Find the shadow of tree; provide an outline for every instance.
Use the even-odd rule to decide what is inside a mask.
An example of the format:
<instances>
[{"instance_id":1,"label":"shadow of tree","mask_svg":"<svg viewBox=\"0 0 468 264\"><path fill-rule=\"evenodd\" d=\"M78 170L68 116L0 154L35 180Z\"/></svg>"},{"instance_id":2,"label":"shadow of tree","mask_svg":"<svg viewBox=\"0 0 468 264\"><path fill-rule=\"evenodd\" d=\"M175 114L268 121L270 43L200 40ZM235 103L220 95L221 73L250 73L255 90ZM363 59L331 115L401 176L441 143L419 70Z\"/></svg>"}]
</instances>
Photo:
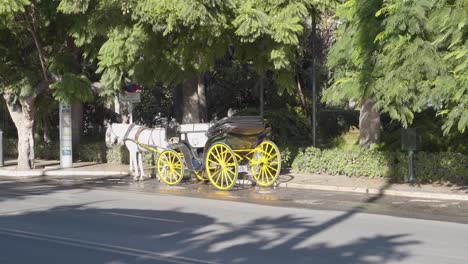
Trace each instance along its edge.
<instances>
[{"instance_id":1,"label":"shadow of tree","mask_svg":"<svg viewBox=\"0 0 468 264\"><path fill-rule=\"evenodd\" d=\"M348 212L319 224L312 222L310 218L287 215L276 217L259 217L241 224L234 222L223 222L202 213L188 213L176 208L169 210L146 210L107 208L98 208L93 204L55 207L47 210L0 216L0 246L2 250L0 262L31 263L31 259L40 264L52 260L56 263L265 263L382 263L390 261L400 261L410 256L406 247L421 243L407 238L407 234L361 236L357 239L343 244L332 243L316 236L346 219L355 212ZM28 254L22 254L26 246Z\"/></svg>"}]
</instances>

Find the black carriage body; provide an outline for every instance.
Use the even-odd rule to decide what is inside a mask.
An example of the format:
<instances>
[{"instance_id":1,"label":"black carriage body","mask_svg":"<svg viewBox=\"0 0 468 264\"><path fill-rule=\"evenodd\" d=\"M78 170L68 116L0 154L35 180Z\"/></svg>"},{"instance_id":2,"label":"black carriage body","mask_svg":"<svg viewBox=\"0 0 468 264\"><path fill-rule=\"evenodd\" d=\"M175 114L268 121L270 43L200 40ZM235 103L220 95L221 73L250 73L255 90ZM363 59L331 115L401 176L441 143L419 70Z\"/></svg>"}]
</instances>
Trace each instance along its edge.
<instances>
[{"instance_id":1,"label":"black carriage body","mask_svg":"<svg viewBox=\"0 0 468 264\"><path fill-rule=\"evenodd\" d=\"M218 141L222 141L228 145L233 149L248 149L256 147L264 138L269 130L269 128L265 128L264 120L259 116L236 116L234 117L230 117L224 118L213 125L208 131L209 143L213 143Z\"/></svg>"}]
</instances>

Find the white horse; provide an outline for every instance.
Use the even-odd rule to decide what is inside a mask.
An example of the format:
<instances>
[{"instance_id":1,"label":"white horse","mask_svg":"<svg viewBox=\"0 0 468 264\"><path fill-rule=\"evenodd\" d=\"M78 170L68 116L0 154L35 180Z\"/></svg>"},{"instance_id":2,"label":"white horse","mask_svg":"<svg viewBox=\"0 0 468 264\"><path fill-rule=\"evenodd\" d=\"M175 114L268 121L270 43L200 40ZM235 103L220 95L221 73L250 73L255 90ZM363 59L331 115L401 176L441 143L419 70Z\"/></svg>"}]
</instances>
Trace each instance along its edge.
<instances>
[{"instance_id":1,"label":"white horse","mask_svg":"<svg viewBox=\"0 0 468 264\"><path fill-rule=\"evenodd\" d=\"M169 144L168 140L166 137L166 130L163 128L155 128L151 129L136 125L130 124L124 124L114 123L109 125L106 131L106 144L110 147L125 145L129 151L130 157L130 171L135 170L134 180L141 180L145 177L143 167L142 156L141 152L150 151L140 145L149 146L157 149L160 151L164 150ZM140 169L141 174L138 173L138 166Z\"/></svg>"}]
</instances>

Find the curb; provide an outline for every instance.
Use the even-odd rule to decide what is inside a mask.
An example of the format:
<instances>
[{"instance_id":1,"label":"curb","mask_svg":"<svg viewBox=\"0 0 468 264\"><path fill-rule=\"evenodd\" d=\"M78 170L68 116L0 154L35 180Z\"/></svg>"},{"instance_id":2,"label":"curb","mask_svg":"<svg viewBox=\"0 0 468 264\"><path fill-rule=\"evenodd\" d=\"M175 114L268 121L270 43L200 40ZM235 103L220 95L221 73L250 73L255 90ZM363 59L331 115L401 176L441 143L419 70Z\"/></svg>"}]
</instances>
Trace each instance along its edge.
<instances>
[{"instance_id":1,"label":"curb","mask_svg":"<svg viewBox=\"0 0 468 264\"><path fill-rule=\"evenodd\" d=\"M368 194L372 194L394 196L402 196L414 198L434 199L445 200L449 200L468 201L468 195L454 194L439 193L423 192L414 192L394 190L382 190L369 188L353 187L342 186L326 185L303 184L293 183L282 183L278 186L289 188L293 188L315 190L331 191L342 192L348 192Z\"/></svg>"},{"instance_id":2,"label":"curb","mask_svg":"<svg viewBox=\"0 0 468 264\"><path fill-rule=\"evenodd\" d=\"M392 190L382 190L370 188L329 185L305 184L283 182L278 185L278 187L292 188L314 190L357 193L366 194L386 195L391 196L401 196L415 198L449 200L468 201L468 195L443 193L419 192ZM112 171L80 170L53 170L31 171L5 170L0 169L0 177L9 177L24 178L50 176L128 176L133 175L129 172L123 171Z\"/></svg>"}]
</instances>

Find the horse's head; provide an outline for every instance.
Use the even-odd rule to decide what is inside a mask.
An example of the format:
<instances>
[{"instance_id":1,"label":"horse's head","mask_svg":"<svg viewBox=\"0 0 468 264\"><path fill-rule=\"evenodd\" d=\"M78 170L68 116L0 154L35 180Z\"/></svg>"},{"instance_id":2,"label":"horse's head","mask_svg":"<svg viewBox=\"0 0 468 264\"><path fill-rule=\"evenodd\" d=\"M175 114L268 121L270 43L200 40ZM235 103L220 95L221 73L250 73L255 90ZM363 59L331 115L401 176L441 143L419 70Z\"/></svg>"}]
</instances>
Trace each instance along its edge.
<instances>
[{"instance_id":1,"label":"horse's head","mask_svg":"<svg viewBox=\"0 0 468 264\"><path fill-rule=\"evenodd\" d=\"M118 144L118 137L114 130L113 125L114 124L108 124L106 131L105 140L106 144L108 147L112 147Z\"/></svg>"}]
</instances>

